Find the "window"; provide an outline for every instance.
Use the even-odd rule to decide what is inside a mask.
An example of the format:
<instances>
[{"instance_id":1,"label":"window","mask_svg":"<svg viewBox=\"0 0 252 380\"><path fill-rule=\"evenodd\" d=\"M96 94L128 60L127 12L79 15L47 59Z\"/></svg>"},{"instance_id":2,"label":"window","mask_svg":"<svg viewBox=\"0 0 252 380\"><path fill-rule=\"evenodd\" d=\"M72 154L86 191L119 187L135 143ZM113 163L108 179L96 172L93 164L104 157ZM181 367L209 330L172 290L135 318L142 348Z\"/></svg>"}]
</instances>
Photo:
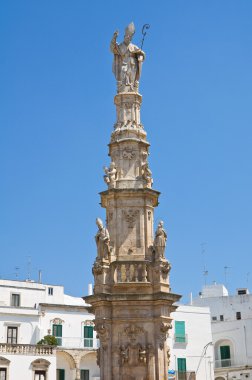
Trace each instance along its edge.
<instances>
[{"instance_id":1,"label":"window","mask_svg":"<svg viewBox=\"0 0 252 380\"><path fill-rule=\"evenodd\" d=\"M18 307L20 306L20 294L13 294L15 293L11 294L11 306Z\"/></svg>"},{"instance_id":2,"label":"window","mask_svg":"<svg viewBox=\"0 0 252 380\"><path fill-rule=\"evenodd\" d=\"M93 327L91 326L84 326L84 347L93 347Z\"/></svg>"},{"instance_id":3,"label":"window","mask_svg":"<svg viewBox=\"0 0 252 380\"><path fill-rule=\"evenodd\" d=\"M10 344L17 344L17 329L19 328L15 327L9 326L7 328L7 343Z\"/></svg>"},{"instance_id":4,"label":"window","mask_svg":"<svg viewBox=\"0 0 252 380\"><path fill-rule=\"evenodd\" d=\"M56 337L57 338L57 342L59 346L62 346L62 325L55 325L55 323L52 327L52 335Z\"/></svg>"},{"instance_id":5,"label":"window","mask_svg":"<svg viewBox=\"0 0 252 380\"><path fill-rule=\"evenodd\" d=\"M6 380L7 378L7 369L5 368L0 368L0 380Z\"/></svg>"},{"instance_id":6,"label":"window","mask_svg":"<svg viewBox=\"0 0 252 380\"><path fill-rule=\"evenodd\" d=\"M221 367L227 367L231 366L231 361L230 346L220 346L220 351L221 363Z\"/></svg>"},{"instance_id":7,"label":"window","mask_svg":"<svg viewBox=\"0 0 252 380\"><path fill-rule=\"evenodd\" d=\"M184 358L179 358L177 359L178 375L178 380L186 380L186 359Z\"/></svg>"},{"instance_id":8,"label":"window","mask_svg":"<svg viewBox=\"0 0 252 380\"><path fill-rule=\"evenodd\" d=\"M178 343L186 343L185 325L185 322L183 321L175 321L175 342Z\"/></svg>"},{"instance_id":9,"label":"window","mask_svg":"<svg viewBox=\"0 0 252 380\"><path fill-rule=\"evenodd\" d=\"M65 380L65 370L63 369L57 369L57 380Z\"/></svg>"},{"instance_id":10,"label":"window","mask_svg":"<svg viewBox=\"0 0 252 380\"><path fill-rule=\"evenodd\" d=\"M89 380L89 370L83 369L81 369L81 380Z\"/></svg>"},{"instance_id":11,"label":"window","mask_svg":"<svg viewBox=\"0 0 252 380\"><path fill-rule=\"evenodd\" d=\"M53 289L54 288L50 287L48 289L48 295L53 295Z\"/></svg>"},{"instance_id":12,"label":"window","mask_svg":"<svg viewBox=\"0 0 252 380\"><path fill-rule=\"evenodd\" d=\"M224 316L222 315L220 315L220 321L224 321Z\"/></svg>"},{"instance_id":13,"label":"window","mask_svg":"<svg viewBox=\"0 0 252 380\"><path fill-rule=\"evenodd\" d=\"M215 316L213 316L212 319L212 321L217 321L217 317Z\"/></svg>"},{"instance_id":14,"label":"window","mask_svg":"<svg viewBox=\"0 0 252 380\"><path fill-rule=\"evenodd\" d=\"M237 320L241 320L241 312L236 312L236 318Z\"/></svg>"},{"instance_id":15,"label":"window","mask_svg":"<svg viewBox=\"0 0 252 380\"><path fill-rule=\"evenodd\" d=\"M46 372L44 371L37 370L36 369L35 374L34 380L46 380Z\"/></svg>"}]
</instances>

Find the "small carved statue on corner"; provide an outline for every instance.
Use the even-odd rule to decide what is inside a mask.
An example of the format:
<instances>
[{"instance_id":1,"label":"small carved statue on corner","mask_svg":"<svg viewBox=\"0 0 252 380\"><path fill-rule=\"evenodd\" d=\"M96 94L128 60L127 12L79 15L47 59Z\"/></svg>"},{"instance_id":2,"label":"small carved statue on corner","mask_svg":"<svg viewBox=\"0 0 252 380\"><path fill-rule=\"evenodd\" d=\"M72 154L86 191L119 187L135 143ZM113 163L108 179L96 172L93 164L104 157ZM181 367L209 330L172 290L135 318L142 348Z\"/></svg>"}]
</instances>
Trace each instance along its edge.
<instances>
[{"instance_id":1,"label":"small carved statue on corner","mask_svg":"<svg viewBox=\"0 0 252 380\"><path fill-rule=\"evenodd\" d=\"M142 165L142 176L143 178L146 182L146 186L147 188L151 188L152 186L153 181L152 174L152 173L147 162Z\"/></svg>"},{"instance_id":2,"label":"small carved statue on corner","mask_svg":"<svg viewBox=\"0 0 252 380\"><path fill-rule=\"evenodd\" d=\"M104 176L104 180L107 185L111 188L115 188L116 181L117 177L117 170L115 166L115 163L112 161L109 168L105 167L104 168L105 175Z\"/></svg>"},{"instance_id":3,"label":"small carved statue on corner","mask_svg":"<svg viewBox=\"0 0 252 380\"><path fill-rule=\"evenodd\" d=\"M107 259L109 258L110 248L110 236L108 231L107 228L106 229L103 225L102 219L98 218L95 220L98 227L97 235L96 233L95 239L97 246L97 255L98 259L102 260L103 259Z\"/></svg>"},{"instance_id":4,"label":"small carved statue on corner","mask_svg":"<svg viewBox=\"0 0 252 380\"><path fill-rule=\"evenodd\" d=\"M121 359L122 364L124 364L128 362L129 358L129 350L127 346L126 348L123 344L120 349L120 353Z\"/></svg>"},{"instance_id":5,"label":"small carved statue on corner","mask_svg":"<svg viewBox=\"0 0 252 380\"><path fill-rule=\"evenodd\" d=\"M141 346L140 345L139 352L139 359L140 363L145 364L146 364L146 359L147 353L145 347Z\"/></svg>"},{"instance_id":6,"label":"small carved statue on corner","mask_svg":"<svg viewBox=\"0 0 252 380\"><path fill-rule=\"evenodd\" d=\"M157 228L155 235L154 244L154 249L156 256L156 258L164 258L165 247L166 247L167 236L166 232L163 227L163 221L160 221Z\"/></svg>"}]
</instances>

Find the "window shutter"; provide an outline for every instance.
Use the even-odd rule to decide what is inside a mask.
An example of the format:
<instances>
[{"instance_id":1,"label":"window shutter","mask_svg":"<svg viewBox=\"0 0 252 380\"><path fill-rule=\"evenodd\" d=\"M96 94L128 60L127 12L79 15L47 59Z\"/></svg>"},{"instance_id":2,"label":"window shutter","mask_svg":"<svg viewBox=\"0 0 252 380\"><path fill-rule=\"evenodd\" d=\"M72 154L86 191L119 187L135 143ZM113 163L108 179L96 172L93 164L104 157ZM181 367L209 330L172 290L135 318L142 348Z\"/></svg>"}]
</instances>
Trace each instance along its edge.
<instances>
[{"instance_id":1,"label":"window shutter","mask_svg":"<svg viewBox=\"0 0 252 380\"><path fill-rule=\"evenodd\" d=\"M177 359L178 367L178 372L186 372L186 359L184 358L179 358Z\"/></svg>"},{"instance_id":2,"label":"window shutter","mask_svg":"<svg viewBox=\"0 0 252 380\"><path fill-rule=\"evenodd\" d=\"M229 359L231 358L230 353L230 346L220 346L221 360Z\"/></svg>"}]
</instances>

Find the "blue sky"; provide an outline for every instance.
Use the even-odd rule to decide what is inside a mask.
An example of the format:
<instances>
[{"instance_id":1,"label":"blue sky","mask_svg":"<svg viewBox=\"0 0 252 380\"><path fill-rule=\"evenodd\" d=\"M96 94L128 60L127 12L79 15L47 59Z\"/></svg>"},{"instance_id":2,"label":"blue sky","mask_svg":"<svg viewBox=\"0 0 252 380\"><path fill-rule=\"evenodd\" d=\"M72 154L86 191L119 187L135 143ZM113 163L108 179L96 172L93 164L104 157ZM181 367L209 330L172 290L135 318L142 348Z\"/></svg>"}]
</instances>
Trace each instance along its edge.
<instances>
[{"instance_id":1,"label":"blue sky","mask_svg":"<svg viewBox=\"0 0 252 380\"><path fill-rule=\"evenodd\" d=\"M28 274L37 281L38 269L42 269L42 280L47 283L63 284L70 295L84 295L87 291L87 284L93 281L91 269L96 253L94 238L96 232L95 217L104 217L104 210L100 207L98 193L106 188L103 178L103 166L109 163L107 146L115 119L113 100L115 93L115 82L111 71L112 57L108 45L115 29L120 29L119 42L122 38L125 26L133 20L136 27L134 43L140 46L142 25L148 22L150 26L144 46L147 57L144 63L140 90L143 96L142 120L151 144L150 165L154 179L154 189L161 191L160 204L155 213L155 224L160 219L164 220L168 236L166 256L172 262L171 283L173 291L184 295L184 302L191 291L196 295L205 281L203 277L204 266L208 269L207 283L224 282L224 266L231 267L227 271L227 284L232 293L237 287L252 286L251 258L252 252L252 131L252 49L252 2L228 0L196 1L112 1L56 0L50 1L2 0L0 4L0 170L1 176L0 199L0 230L1 278L15 278L15 267L19 267L18 279L26 279ZM201 243L205 243L205 254L202 253Z\"/></svg>"}]
</instances>

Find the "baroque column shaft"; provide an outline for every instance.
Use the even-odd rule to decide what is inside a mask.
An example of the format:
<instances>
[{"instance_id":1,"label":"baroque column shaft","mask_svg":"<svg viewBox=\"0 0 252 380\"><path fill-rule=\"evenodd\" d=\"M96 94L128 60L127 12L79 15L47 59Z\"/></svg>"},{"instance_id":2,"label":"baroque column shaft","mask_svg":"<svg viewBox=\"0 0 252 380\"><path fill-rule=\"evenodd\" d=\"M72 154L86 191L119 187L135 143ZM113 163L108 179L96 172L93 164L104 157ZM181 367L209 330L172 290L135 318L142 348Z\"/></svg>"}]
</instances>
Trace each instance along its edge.
<instances>
[{"instance_id":1,"label":"baroque column shaft","mask_svg":"<svg viewBox=\"0 0 252 380\"><path fill-rule=\"evenodd\" d=\"M134 32L134 25L130 24L125 31L124 41L119 45L116 41L118 33L116 31L111 42L111 50L114 55L113 69L117 82L117 94L114 100L116 108L116 120L109 144L110 167L105 167L104 179L108 189L100 193L101 204L106 210L106 228L101 220L97 219L98 230L96 235L97 253L93 268L94 280L94 295L85 297L85 301L92 305L91 311L95 314L95 328L100 341L100 348L98 352L98 360L101 370L101 380L153 380L168 379L169 353L167 338L171 323L170 313L176 309L174 303L181 297L171 293L169 279L170 264L164 256L167 236L163 226L163 222L159 222L155 235L153 233L154 209L158 204L159 192L152 188L152 174L148 165L149 145L146 133L141 123L140 112L142 98L138 91L142 65L145 55L143 51L130 42Z\"/></svg>"}]
</instances>

